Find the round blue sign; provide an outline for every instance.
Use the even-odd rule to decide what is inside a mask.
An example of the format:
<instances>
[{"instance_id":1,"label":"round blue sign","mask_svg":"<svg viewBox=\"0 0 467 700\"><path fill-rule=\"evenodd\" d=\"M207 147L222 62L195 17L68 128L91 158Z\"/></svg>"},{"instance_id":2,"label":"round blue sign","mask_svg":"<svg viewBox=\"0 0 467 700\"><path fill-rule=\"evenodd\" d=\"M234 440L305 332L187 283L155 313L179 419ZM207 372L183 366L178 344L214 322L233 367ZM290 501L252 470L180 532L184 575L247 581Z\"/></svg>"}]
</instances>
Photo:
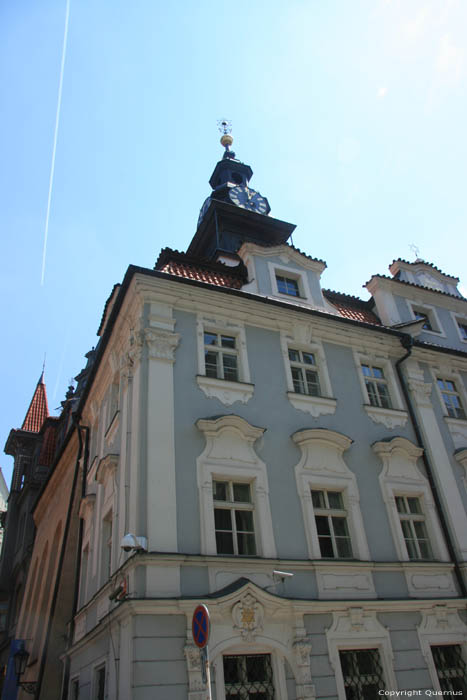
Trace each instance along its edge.
<instances>
[{"instance_id":1,"label":"round blue sign","mask_svg":"<svg viewBox=\"0 0 467 700\"><path fill-rule=\"evenodd\" d=\"M205 605L201 604L194 610L192 621L192 634L194 642L199 648L204 648L208 643L210 631L210 624L209 611Z\"/></svg>"}]
</instances>

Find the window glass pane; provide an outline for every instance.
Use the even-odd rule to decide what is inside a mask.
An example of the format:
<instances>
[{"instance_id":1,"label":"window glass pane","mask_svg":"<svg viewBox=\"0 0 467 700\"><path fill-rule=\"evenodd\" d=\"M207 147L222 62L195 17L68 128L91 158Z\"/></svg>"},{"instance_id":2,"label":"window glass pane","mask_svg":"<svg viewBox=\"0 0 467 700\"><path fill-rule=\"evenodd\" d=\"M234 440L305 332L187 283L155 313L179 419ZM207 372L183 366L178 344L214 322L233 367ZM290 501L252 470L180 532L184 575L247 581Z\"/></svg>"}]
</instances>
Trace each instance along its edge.
<instances>
[{"instance_id":1,"label":"window glass pane","mask_svg":"<svg viewBox=\"0 0 467 700\"><path fill-rule=\"evenodd\" d=\"M228 482L214 481L213 484L213 496L214 500L223 501L228 501Z\"/></svg>"},{"instance_id":2,"label":"window glass pane","mask_svg":"<svg viewBox=\"0 0 467 700\"><path fill-rule=\"evenodd\" d=\"M391 408L391 403L388 390L386 384L380 383L376 385L378 389L379 396L380 402L381 407L387 408Z\"/></svg>"},{"instance_id":3,"label":"window glass pane","mask_svg":"<svg viewBox=\"0 0 467 700\"><path fill-rule=\"evenodd\" d=\"M232 532L216 532L216 550L218 554L234 554L233 537Z\"/></svg>"},{"instance_id":4,"label":"window glass pane","mask_svg":"<svg viewBox=\"0 0 467 700\"><path fill-rule=\"evenodd\" d=\"M234 501L239 502L250 503L251 501L250 489L250 485L246 483L233 483L233 493Z\"/></svg>"},{"instance_id":5,"label":"window glass pane","mask_svg":"<svg viewBox=\"0 0 467 700\"><path fill-rule=\"evenodd\" d=\"M254 532L253 519L253 515L252 511L248 510L236 510L235 513L237 531L250 532Z\"/></svg>"},{"instance_id":6,"label":"window glass pane","mask_svg":"<svg viewBox=\"0 0 467 700\"><path fill-rule=\"evenodd\" d=\"M316 516L315 519L318 535L330 535L330 528L328 520L329 519L325 516Z\"/></svg>"},{"instance_id":7,"label":"window glass pane","mask_svg":"<svg viewBox=\"0 0 467 700\"><path fill-rule=\"evenodd\" d=\"M397 497L395 498L396 504L396 506L399 513L405 513L407 512L404 498L402 497Z\"/></svg>"},{"instance_id":8,"label":"window glass pane","mask_svg":"<svg viewBox=\"0 0 467 700\"><path fill-rule=\"evenodd\" d=\"M223 530L232 530L231 511L227 509L215 508L214 511L215 521L215 525L216 529Z\"/></svg>"},{"instance_id":9,"label":"window glass pane","mask_svg":"<svg viewBox=\"0 0 467 700\"><path fill-rule=\"evenodd\" d=\"M342 517L332 517L333 528L336 536L343 536L347 537L349 533L348 532L346 518Z\"/></svg>"},{"instance_id":10,"label":"window glass pane","mask_svg":"<svg viewBox=\"0 0 467 700\"><path fill-rule=\"evenodd\" d=\"M410 522L409 520L401 520L401 524L403 532L405 538L413 538L413 533L411 529Z\"/></svg>"},{"instance_id":11,"label":"window glass pane","mask_svg":"<svg viewBox=\"0 0 467 700\"><path fill-rule=\"evenodd\" d=\"M306 377L308 394L314 396L320 396L320 389L318 376L317 372L307 370L305 371Z\"/></svg>"},{"instance_id":12,"label":"window glass pane","mask_svg":"<svg viewBox=\"0 0 467 700\"><path fill-rule=\"evenodd\" d=\"M416 514L420 514L422 513L419 501L419 498L409 497L408 496L407 501L410 513Z\"/></svg>"},{"instance_id":13,"label":"window glass pane","mask_svg":"<svg viewBox=\"0 0 467 700\"><path fill-rule=\"evenodd\" d=\"M296 393L305 394L305 387L302 374L302 369L295 367L291 367L292 378L293 380L294 390Z\"/></svg>"},{"instance_id":14,"label":"window glass pane","mask_svg":"<svg viewBox=\"0 0 467 700\"><path fill-rule=\"evenodd\" d=\"M454 383L450 381L446 380L445 382L445 386L446 390L451 391L456 391Z\"/></svg>"},{"instance_id":15,"label":"window glass pane","mask_svg":"<svg viewBox=\"0 0 467 700\"><path fill-rule=\"evenodd\" d=\"M366 386L370 403L372 405L378 406L379 405L378 398L375 386L373 382L367 381L366 382Z\"/></svg>"},{"instance_id":16,"label":"window glass pane","mask_svg":"<svg viewBox=\"0 0 467 700\"><path fill-rule=\"evenodd\" d=\"M316 490L312 490L311 493L313 506L316 508L324 508L325 506L324 493L323 491Z\"/></svg>"},{"instance_id":17,"label":"window glass pane","mask_svg":"<svg viewBox=\"0 0 467 700\"><path fill-rule=\"evenodd\" d=\"M421 558L426 559L430 559L434 558L432 556L431 547L428 541L426 540L419 540L419 543L418 541L420 552Z\"/></svg>"},{"instance_id":18,"label":"window glass pane","mask_svg":"<svg viewBox=\"0 0 467 700\"><path fill-rule=\"evenodd\" d=\"M370 367L366 365L362 364L361 367L362 367L362 371L364 376L371 376L371 374Z\"/></svg>"},{"instance_id":19,"label":"window glass pane","mask_svg":"<svg viewBox=\"0 0 467 700\"><path fill-rule=\"evenodd\" d=\"M238 545L238 555L245 555L254 556L256 553L256 548L254 534L242 533L238 533L237 537Z\"/></svg>"},{"instance_id":20,"label":"window glass pane","mask_svg":"<svg viewBox=\"0 0 467 700\"><path fill-rule=\"evenodd\" d=\"M288 350L289 358L292 361L296 361L296 362L300 361L299 352L296 350L290 349Z\"/></svg>"},{"instance_id":21,"label":"window glass pane","mask_svg":"<svg viewBox=\"0 0 467 700\"><path fill-rule=\"evenodd\" d=\"M342 497L342 492L337 492L330 491L326 494L328 495L329 507L333 509L338 509L342 510L344 507Z\"/></svg>"},{"instance_id":22,"label":"window glass pane","mask_svg":"<svg viewBox=\"0 0 467 700\"><path fill-rule=\"evenodd\" d=\"M237 381L237 357L234 355L223 354L223 358L224 378L231 381Z\"/></svg>"},{"instance_id":23,"label":"window glass pane","mask_svg":"<svg viewBox=\"0 0 467 700\"><path fill-rule=\"evenodd\" d=\"M330 537L319 537L320 554L324 558L334 558L335 556L332 545L332 541Z\"/></svg>"},{"instance_id":24,"label":"window glass pane","mask_svg":"<svg viewBox=\"0 0 467 700\"><path fill-rule=\"evenodd\" d=\"M218 378L218 354L214 352L209 352L209 351L205 353L205 366L206 376Z\"/></svg>"},{"instance_id":25,"label":"window glass pane","mask_svg":"<svg viewBox=\"0 0 467 700\"><path fill-rule=\"evenodd\" d=\"M303 357L303 362L307 364L311 364L314 365L315 363L314 355L311 353L304 352L302 353Z\"/></svg>"},{"instance_id":26,"label":"window glass pane","mask_svg":"<svg viewBox=\"0 0 467 700\"><path fill-rule=\"evenodd\" d=\"M235 337L228 336L222 335L221 338L221 343L222 347L229 348L235 348Z\"/></svg>"},{"instance_id":27,"label":"window glass pane","mask_svg":"<svg viewBox=\"0 0 467 700\"><path fill-rule=\"evenodd\" d=\"M373 376L376 378L380 379L384 378L383 370L381 368L377 367L373 367Z\"/></svg>"},{"instance_id":28,"label":"window glass pane","mask_svg":"<svg viewBox=\"0 0 467 700\"><path fill-rule=\"evenodd\" d=\"M337 554L338 558L352 558L352 551L350 542L350 538L336 538Z\"/></svg>"},{"instance_id":29,"label":"window glass pane","mask_svg":"<svg viewBox=\"0 0 467 700\"><path fill-rule=\"evenodd\" d=\"M204 335L204 341L205 345L216 345L217 343L217 335L212 333L205 332Z\"/></svg>"},{"instance_id":30,"label":"window glass pane","mask_svg":"<svg viewBox=\"0 0 467 700\"><path fill-rule=\"evenodd\" d=\"M237 683L241 681L240 668L240 659L243 657L233 656L223 656L224 676L224 680L225 684Z\"/></svg>"}]
</instances>

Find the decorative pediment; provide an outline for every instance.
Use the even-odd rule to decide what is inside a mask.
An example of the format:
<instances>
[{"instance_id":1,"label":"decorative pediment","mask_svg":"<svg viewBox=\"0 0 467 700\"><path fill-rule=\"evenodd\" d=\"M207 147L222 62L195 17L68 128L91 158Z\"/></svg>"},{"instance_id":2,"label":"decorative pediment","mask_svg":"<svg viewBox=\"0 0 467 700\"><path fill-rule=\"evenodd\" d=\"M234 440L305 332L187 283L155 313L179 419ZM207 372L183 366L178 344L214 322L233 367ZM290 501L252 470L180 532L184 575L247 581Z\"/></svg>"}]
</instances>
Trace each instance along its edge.
<instances>
[{"instance_id":1,"label":"decorative pediment","mask_svg":"<svg viewBox=\"0 0 467 700\"><path fill-rule=\"evenodd\" d=\"M108 454L100 460L96 471L96 475L95 480L104 486L108 479L113 477L118 465L119 455L115 454Z\"/></svg>"},{"instance_id":2,"label":"decorative pediment","mask_svg":"<svg viewBox=\"0 0 467 700\"><path fill-rule=\"evenodd\" d=\"M415 445L405 438L397 437L389 441L383 441L372 444L373 451L380 457L383 463L383 476L399 480L419 482L422 476L417 466L417 460L423 455L423 449Z\"/></svg>"},{"instance_id":3,"label":"decorative pediment","mask_svg":"<svg viewBox=\"0 0 467 700\"><path fill-rule=\"evenodd\" d=\"M302 451L302 459L300 463L300 469L309 469L316 473L332 473L347 474L349 471L342 457L344 451L350 447L353 441L344 435L331 430L317 428L298 431L292 435L292 440L299 446Z\"/></svg>"},{"instance_id":4,"label":"decorative pediment","mask_svg":"<svg viewBox=\"0 0 467 700\"><path fill-rule=\"evenodd\" d=\"M206 447L202 457L209 460L240 462L251 464L257 464L258 458L253 447L254 443L263 435L266 429L253 426L241 417L234 415L228 415L210 419L200 419L195 423L199 430L204 433L206 440Z\"/></svg>"},{"instance_id":5,"label":"decorative pediment","mask_svg":"<svg viewBox=\"0 0 467 700\"><path fill-rule=\"evenodd\" d=\"M81 499L79 510L79 517L82 519L87 519L92 512L95 506L96 496L95 494L88 494Z\"/></svg>"}]
</instances>

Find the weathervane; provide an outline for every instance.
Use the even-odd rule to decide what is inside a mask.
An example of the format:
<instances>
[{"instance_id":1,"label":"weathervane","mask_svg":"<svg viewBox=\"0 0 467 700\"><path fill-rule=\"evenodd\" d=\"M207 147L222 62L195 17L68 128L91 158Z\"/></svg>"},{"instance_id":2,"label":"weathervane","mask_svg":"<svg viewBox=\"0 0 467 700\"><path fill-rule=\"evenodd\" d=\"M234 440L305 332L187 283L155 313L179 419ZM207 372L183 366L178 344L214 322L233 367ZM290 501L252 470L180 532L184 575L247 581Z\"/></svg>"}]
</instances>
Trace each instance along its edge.
<instances>
[{"instance_id":1,"label":"weathervane","mask_svg":"<svg viewBox=\"0 0 467 700\"><path fill-rule=\"evenodd\" d=\"M413 243L409 245L409 247L412 251L416 257L416 261L417 260L421 259L419 257L420 251L418 247L414 244Z\"/></svg>"},{"instance_id":2,"label":"weathervane","mask_svg":"<svg viewBox=\"0 0 467 700\"><path fill-rule=\"evenodd\" d=\"M225 148L224 158L235 158L235 153L229 149L233 142L233 138L231 135L232 128L232 124L231 120L222 119L217 122L219 131L222 135L220 141L221 145Z\"/></svg>"}]
</instances>

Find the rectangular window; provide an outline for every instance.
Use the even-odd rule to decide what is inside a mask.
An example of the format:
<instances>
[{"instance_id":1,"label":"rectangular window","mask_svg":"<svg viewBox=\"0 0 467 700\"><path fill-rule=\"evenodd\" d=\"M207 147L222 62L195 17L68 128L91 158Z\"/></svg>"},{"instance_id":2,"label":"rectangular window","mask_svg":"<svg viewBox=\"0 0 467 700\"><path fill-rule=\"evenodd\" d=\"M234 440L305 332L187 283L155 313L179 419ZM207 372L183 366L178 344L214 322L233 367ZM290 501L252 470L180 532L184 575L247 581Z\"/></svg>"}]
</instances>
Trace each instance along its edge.
<instances>
[{"instance_id":1,"label":"rectangular window","mask_svg":"<svg viewBox=\"0 0 467 700\"><path fill-rule=\"evenodd\" d=\"M344 507L342 492L336 491L312 490L311 492L316 526L320 549L321 556L328 558L353 558L351 542L347 521L347 513Z\"/></svg>"},{"instance_id":2,"label":"rectangular window","mask_svg":"<svg viewBox=\"0 0 467 700\"><path fill-rule=\"evenodd\" d=\"M300 296L299 289L298 281L296 279L290 278L276 274L276 278L277 288L279 293L284 294L291 296L298 297Z\"/></svg>"},{"instance_id":3,"label":"rectangular window","mask_svg":"<svg viewBox=\"0 0 467 700\"><path fill-rule=\"evenodd\" d=\"M110 578L111 570L112 535L112 512L110 511L102 521L102 559L101 582L103 584Z\"/></svg>"},{"instance_id":4,"label":"rectangular window","mask_svg":"<svg viewBox=\"0 0 467 700\"><path fill-rule=\"evenodd\" d=\"M391 401L388 388L388 384L382 368L365 364L362 364L361 366L366 388L367 389L369 401L371 405L383 408L392 408Z\"/></svg>"},{"instance_id":5,"label":"rectangular window","mask_svg":"<svg viewBox=\"0 0 467 700\"><path fill-rule=\"evenodd\" d=\"M250 654L248 655L231 655L223 657L225 700L274 700L275 696L271 658L269 654Z\"/></svg>"},{"instance_id":6,"label":"rectangular window","mask_svg":"<svg viewBox=\"0 0 467 700\"><path fill-rule=\"evenodd\" d=\"M239 381L238 370L238 354L235 337L219 333L208 332L204 332L205 362L205 370L206 376L233 381Z\"/></svg>"},{"instance_id":7,"label":"rectangular window","mask_svg":"<svg viewBox=\"0 0 467 700\"><path fill-rule=\"evenodd\" d=\"M425 517L420 504L420 499L416 497L404 496L396 496L395 500L408 555L410 560L427 559L432 559L433 555L428 537L425 521Z\"/></svg>"},{"instance_id":8,"label":"rectangular window","mask_svg":"<svg viewBox=\"0 0 467 700\"><path fill-rule=\"evenodd\" d=\"M104 664L95 670L94 685L94 700L105 700L105 688L106 672L106 668Z\"/></svg>"},{"instance_id":9,"label":"rectangular window","mask_svg":"<svg viewBox=\"0 0 467 700\"><path fill-rule=\"evenodd\" d=\"M316 366L315 357L313 353L293 349L289 348L288 353L294 389L295 393L306 394L313 396L320 396L321 394L318 372Z\"/></svg>"},{"instance_id":10,"label":"rectangular window","mask_svg":"<svg viewBox=\"0 0 467 700\"><path fill-rule=\"evenodd\" d=\"M462 650L461 645L443 645L441 646L432 646L431 650L440 685L442 691L460 691L460 694L467 695L467 675L466 664L462 656Z\"/></svg>"},{"instance_id":11,"label":"rectangular window","mask_svg":"<svg viewBox=\"0 0 467 700\"><path fill-rule=\"evenodd\" d=\"M215 480L213 484L213 496L216 544L217 554L248 555L256 555L256 547L254 529L254 507L251 494L251 484L242 482L219 481Z\"/></svg>"},{"instance_id":12,"label":"rectangular window","mask_svg":"<svg viewBox=\"0 0 467 700\"><path fill-rule=\"evenodd\" d=\"M459 394L457 391L454 381L445 379L438 378L437 381L448 415L453 418L465 419L466 417L464 409L460 400Z\"/></svg>"},{"instance_id":13,"label":"rectangular window","mask_svg":"<svg viewBox=\"0 0 467 700\"><path fill-rule=\"evenodd\" d=\"M71 689L70 687L71 693L70 691L71 700L79 700L79 679L73 679L71 682Z\"/></svg>"},{"instance_id":14,"label":"rectangular window","mask_svg":"<svg viewBox=\"0 0 467 700\"><path fill-rule=\"evenodd\" d=\"M467 324L457 321L459 330L462 340L467 341Z\"/></svg>"},{"instance_id":15,"label":"rectangular window","mask_svg":"<svg viewBox=\"0 0 467 700\"><path fill-rule=\"evenodd\" d=\"M425 320L425 322L422 327L423 330L434 331L433 327L427 314L421 311L415 309L413 310L415 317L416 320Z\"/></svg>"},{"instance_id":16,"label":"rectangular window","mask_svg":"<svg viewBox=\"0 0 467 700\"><path fill-rule=\"evenodd\" d=\"M344 682L345 692L347 700L375 700L378 696L378 690L385 690L385 685L379 651L376 649L367 649L363 650L348 650L339 652L340 660Z\"/></svg>"}]
</instances>

